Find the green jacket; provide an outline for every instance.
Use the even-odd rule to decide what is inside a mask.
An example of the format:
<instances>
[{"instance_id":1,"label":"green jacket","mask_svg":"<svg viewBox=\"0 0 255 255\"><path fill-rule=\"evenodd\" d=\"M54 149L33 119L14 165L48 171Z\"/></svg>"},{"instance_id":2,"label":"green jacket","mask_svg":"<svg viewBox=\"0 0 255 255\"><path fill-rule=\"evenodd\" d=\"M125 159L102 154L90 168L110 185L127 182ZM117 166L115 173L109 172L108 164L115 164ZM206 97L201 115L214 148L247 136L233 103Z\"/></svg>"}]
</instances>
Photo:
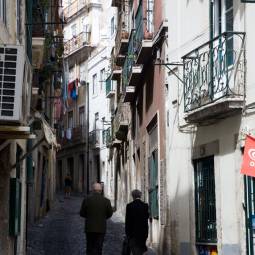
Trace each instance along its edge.
<instances>
[{"instance_id":1,"label":"green jacket","mask_svg":"<svg viewBox=\"0 0 255 255\"><path fill-rule=\"evenodd\" d=\"M85 232L101 233L105 233L106 231L106 220L112 216L113 212L111 205L110 200L106 198L100 194L96 193L93 193L83 200L83 202L80 211L80 216L85 218L86 219L85 224Z\"/></svg>"}]
</instances>

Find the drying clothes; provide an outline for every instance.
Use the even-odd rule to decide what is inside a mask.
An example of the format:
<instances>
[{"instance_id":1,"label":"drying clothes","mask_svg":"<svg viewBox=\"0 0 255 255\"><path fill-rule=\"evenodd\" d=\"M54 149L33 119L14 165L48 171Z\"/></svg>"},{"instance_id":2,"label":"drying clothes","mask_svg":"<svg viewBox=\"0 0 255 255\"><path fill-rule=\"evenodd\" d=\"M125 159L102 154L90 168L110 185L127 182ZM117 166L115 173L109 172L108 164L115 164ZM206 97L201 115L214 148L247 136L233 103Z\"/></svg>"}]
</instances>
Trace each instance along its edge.
<instances>
[{"instance_id":1,"label":"drying clothes","mask_svg":"<svg viewBox=\"0 0 255 255\"><path fill-rule=\"evenodd\" d=\"M72 99L72 100L76 100L78 97L78 86L79 80L77 79L73 81L68 84L68 97Z\"/></svg>"}]
</instances>

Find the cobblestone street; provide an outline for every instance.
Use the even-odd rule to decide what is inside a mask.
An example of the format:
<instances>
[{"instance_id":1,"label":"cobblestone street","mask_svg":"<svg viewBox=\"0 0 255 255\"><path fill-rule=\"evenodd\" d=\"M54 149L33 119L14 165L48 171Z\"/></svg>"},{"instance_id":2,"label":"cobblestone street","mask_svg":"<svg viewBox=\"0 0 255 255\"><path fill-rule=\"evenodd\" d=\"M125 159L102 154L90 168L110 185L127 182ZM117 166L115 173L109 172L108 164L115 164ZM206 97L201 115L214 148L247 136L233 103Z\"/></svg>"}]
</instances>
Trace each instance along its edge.
<instances>
[{"instance_id":1,"label":"cobblestone street","mask_svg":"<svg viewBox=\"0 0 255 255\"><path fill-rule=\"evenodd\" d=\"M27 255L85 255L85 246L84 221L79 215L79 211L82 200L83 197L73 196L69 199L64 199L63 196L58 196L54 207L42 221L29 227L28 232L28 244ZM115 214L108 222L108 227L104 245L104 255L121 255L121 248L124 232L124 225L122 219ZM154 253L148 252L151 255Z\"/></svg>"}]
</instances>

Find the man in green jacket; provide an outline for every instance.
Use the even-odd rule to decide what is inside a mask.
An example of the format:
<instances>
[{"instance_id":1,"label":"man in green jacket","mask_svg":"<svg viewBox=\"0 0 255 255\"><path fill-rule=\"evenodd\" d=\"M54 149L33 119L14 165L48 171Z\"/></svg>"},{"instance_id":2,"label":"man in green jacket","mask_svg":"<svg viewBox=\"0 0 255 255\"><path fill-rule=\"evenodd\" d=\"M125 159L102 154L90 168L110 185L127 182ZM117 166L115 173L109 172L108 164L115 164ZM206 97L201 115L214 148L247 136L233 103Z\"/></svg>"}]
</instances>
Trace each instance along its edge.
<instances>
[{"instance_id":1,"label":"man in green jacket","mask_svg":"<svg viewBox=\"0 0 255 255\"><path fill-rule=\"evenodd\" d=\"M92 194L87 197L83 201L80 212L80 216L85 218L85 230L87 242L87 255L102 255L102 251L105 233L106 231L106 220L112 216L113 212L111 205L110 200L106 198L102 195L102 187L100 183L94 183L92 188L93 188Z\"/></svg>"}]
</instances>

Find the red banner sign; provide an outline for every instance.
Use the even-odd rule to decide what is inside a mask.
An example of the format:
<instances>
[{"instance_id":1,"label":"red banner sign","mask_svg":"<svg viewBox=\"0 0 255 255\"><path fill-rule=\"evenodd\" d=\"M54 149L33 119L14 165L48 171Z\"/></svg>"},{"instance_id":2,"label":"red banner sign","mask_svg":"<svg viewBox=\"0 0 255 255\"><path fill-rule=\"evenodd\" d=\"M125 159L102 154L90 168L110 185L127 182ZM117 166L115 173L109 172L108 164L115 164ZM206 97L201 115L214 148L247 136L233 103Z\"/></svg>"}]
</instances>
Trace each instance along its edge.
<instances>
[{"instance_id":1,"label":"red banner sign","mask_svg":"<svg viewBox=\"0 0 255 255\"><path fill-rule=\"evenodd\" d=\"M243 161L241 171L241 173L250 176L255 177L255 138L252 137L248 135L246 137L244 153L243 157Z\"/></svg>"}]
</instances>

